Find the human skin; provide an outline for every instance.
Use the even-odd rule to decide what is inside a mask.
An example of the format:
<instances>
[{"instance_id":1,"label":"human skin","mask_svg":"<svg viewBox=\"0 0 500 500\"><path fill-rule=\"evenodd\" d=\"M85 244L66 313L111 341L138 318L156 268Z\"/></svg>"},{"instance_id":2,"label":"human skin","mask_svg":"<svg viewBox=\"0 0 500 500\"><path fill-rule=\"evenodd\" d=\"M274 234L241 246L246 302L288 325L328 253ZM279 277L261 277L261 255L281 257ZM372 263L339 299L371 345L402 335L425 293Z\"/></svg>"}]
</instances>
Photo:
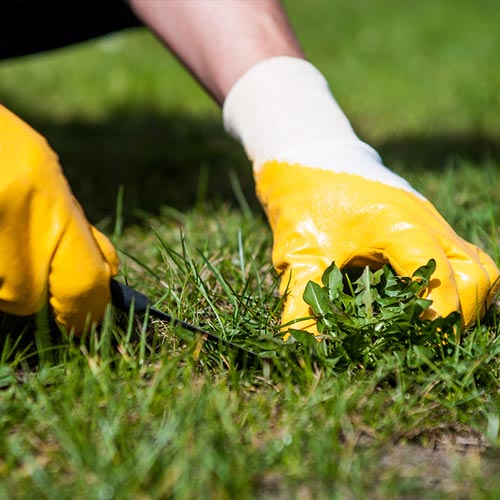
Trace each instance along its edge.
<instances>
[{"instance_id":1,"label":"human skin","mask_svg":"<svg viewBox=\"0 0 500 500\"><path fill-rule=\"evenodd\" d=\"M373 249L382 262L402 261L396 270L408 276L431 257L436 259L440 284L433 297L437 314L444 315L453 310L461 310L466 324L473 322L484 306L499 272L492 260L467 242L462 243L445 223L426 225L419 231L421 215L427 211L418 204L417 216L410 217L412 202L394 203L401 196L384 184L387 168L358 152L366 150L333 98L322 75L307 62L279 0L129 0L134 11L178 57L223 108L226 130L239 139L253 163L257 191L269 217L274 236L273 261L282 278L282 293L287 295L282 322L309 315L301 294L309 279L319 281L322 269L333 260L342 263L339 252L345 245L350 248L348 263L373 264L373 258L365 259L366 248ZM12 113L0 107L3 132L0 136L0 203L5 204L6 224L0 224L0 238L10 250L0 266L0 309L21 315L34 313L49 298L60 324L70 329L82 330L88 320L99 321L109 300L109 280L117 271L117 255L105 238L88 225L64 178L56 156L44 140ZM339 232L342 210L346 220L374 221L363 230L358 222L353 226L362 240L354 243L352 227ZM345 169L344 161L349 167L346 172L351 183L342 196L319 195L323 189L338 195L343 178L338 171ZM28 232L34 245L27 259L21 251ZM86 259L76 257L84 239L87 245ZM347 142L350 155L339 155L339 144ZM404 239L388 231L391 227L405 230ZM404 180L395 183L405 192ZM79 277L77 270L85 273L87 281ZM364 189L368 197L360 199L359 194ZM287 161L277 161L288 151ZM313 269L315 273L301 272L304 268ZM418 263L412 261L412 256L419 255ZM447 238L436 237L446 232Z\"/></svg>"},{"instance_id":2,"label":"human skin","mask_svg":"<svg viewBox=\"0 0 500 500\"><path fill-rule=\"evenodd\" d=\"M329 202L323 196L316 213L307 218L303 214L312 207L323 185L313 180L323 176L323 172L309 168L320 155L318 143L348 140L356 148L362 147L345 117L329 103L334 97L324 98L324 106L314 107L325 87L315 81L288 98L292 87L303 85L313 70L303 68L297 78L292 80L291 66L297 67L297 59L306 59L285 12L279 0L130 0L131 7L193 74L224 109L225 128L239 139L254 165L257 190L269 216L274 235L274 264L286 282L287 271L298 279L290 282L290 288L282 289L288 296L285 306L284 321L309 314L300 294L308 280L319 281L322 268L337 259L343 241L352 246L351 229L335 238L329 250L325 244L314 244L317 238L334 235L333 227L326 228L323 236L318 228L322 219L336 221L339 210L339 196ZM362 165L355 166L366 170L346 192L345 206L348 218L357 213L374 218L375 233L361 232L362 239L351 251L353 261L373 264L373 259L363 259L365 247L377 248L377 264L401 262L395 268L404 275L411 275L416 268L434 257L438 263L436 274L440 283L430 295L436 307L435 313L445 315L454 310L461 310L466 325L471 324L484 309L491 296L499 271L491 259L474 246L462 241L442 219L421 229L416 222L427 212L416 192L411 197L412 203L395 204L396 194L384 184L385 173L377 178L379 169L361 159ZM273 152L278 156L287 150L312 144L309 156L293 162L300 170L286 167L270 184L271 190L263 187L259 163L274 165L266 170L280 171L273 155L266 157L270 150L269 145L277 136L294 137L284 150ZM344 160L333 152L322 157L320 162L323 169L334 159L333 173ZM338 175L329 174L325 180L329 192L338 192ZM353 203L364 184L372 202L362 201L359 207ZM381 242L379 237L391 227L406 228L403 240L399 234L389 232L388 237ZM286 60L291 58L296 62L285 62L287 69L283 77L278 76L276 59ZM291 185L281 192L271 189L283 180L291 181ZM278 230L275 221L281 217L287 220L287 231ZM281 246L294 258L277 258ZM300 279L304 267L315 268L315 272ZM418 216L410 218L410 206L418 206ZM308 258L321 261L320 267L308 264ZM300 207L299 214L289 212L296 205ZM303 204L297 204L298 193L305 199ZM292 116L300 116L292 127ZM331 127L317 126L334 122ZM416 254L421 262L412 262ZM349 179L355 178L351 169ZM374 175L373 182L365 182ZM292 236L301 236L296 242ZM462 251L449 250L461 247ZM268 68L263 76L263 66ZM313 227L314 231L303 229Z\"/></svg>"},{"instance_id":3,"label":"human skin","mask_svg":"<svg viewBox=\"0 0 500 500\"><path fill-rule=\"evenodd\" d=\"M185 66L201 83L212 97L221 105L235 82L248 70L260 61L277 56L305 57L284 10L279 0L130 0L130 5L136 14L182 62Z\"/></svg>"}]
</instances>

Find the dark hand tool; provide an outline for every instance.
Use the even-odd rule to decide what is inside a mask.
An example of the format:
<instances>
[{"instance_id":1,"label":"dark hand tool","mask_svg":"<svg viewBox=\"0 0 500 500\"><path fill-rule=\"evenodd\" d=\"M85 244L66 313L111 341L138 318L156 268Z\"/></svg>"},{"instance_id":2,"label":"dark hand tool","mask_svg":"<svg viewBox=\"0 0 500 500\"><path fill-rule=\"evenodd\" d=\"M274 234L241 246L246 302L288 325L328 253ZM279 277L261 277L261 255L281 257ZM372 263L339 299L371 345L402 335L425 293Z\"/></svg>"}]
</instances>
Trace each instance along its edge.
<instances>
[{"instance_id":1,"label":"dark hand tool","mask_svg":"<svg viewBox=\"0 0 500 500\"><path fill-rule=\"evenodd\" d=\"M151 303L148 297L134 289L125 285L112 278L110 287L113 305L118 309L125 312L129 312L133 302L133 309L135 313L143 314L149 309L149 314L154 317L169 323L174 327L178 327L196 334L200 334L206 339L226 345L238 354L237 361L242 361L242 359L256 359L259 355L253 351L222 338L215 334L202 329L196 326L173 317L151 306Z\"/></svg>"}]
</instances>

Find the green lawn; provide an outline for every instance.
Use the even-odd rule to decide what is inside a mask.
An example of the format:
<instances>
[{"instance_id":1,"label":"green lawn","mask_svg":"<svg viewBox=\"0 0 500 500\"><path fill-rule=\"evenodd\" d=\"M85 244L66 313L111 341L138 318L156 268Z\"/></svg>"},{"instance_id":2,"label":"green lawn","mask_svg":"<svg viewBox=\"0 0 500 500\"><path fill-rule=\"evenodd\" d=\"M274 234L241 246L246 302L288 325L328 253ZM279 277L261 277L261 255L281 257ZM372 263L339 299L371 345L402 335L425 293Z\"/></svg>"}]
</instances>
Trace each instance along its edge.
<instances>
[{"instance_id":1,"label":"green lawn","mask_svg":"<svg viewBox=\"0 0 500 500\"><path fill-rule=\"evenodd\" d=\"M275 353L253 365L237 366L228 347L204 343L155 320L112 313L101 328L80 339L66 339L40 316L26 320L4 316L0 317L0 498L301 498L496 498L500 483L500 373L499 315L494 312L457 342L438 349L391 345L378 353L374 363L340 363L306 339L285 347L276 338L281 306L271 262L272 235L255 198L250 167L240 147L223 132L219 110L175 60L146 31L134 30L72 48L0 63L0 97L5 104L45 134L60 155L66 174L91 221L110 235L121 253L121 278L151 296L159 308L242 345ZM390 166L431 199L460 234L484 248L500 265L500 73L498 69L500 11L492 0L438 2L290 0L285 3L310 59L326 74L334 93L362 138L377 148Z\"/></svg>"}]
</instances>

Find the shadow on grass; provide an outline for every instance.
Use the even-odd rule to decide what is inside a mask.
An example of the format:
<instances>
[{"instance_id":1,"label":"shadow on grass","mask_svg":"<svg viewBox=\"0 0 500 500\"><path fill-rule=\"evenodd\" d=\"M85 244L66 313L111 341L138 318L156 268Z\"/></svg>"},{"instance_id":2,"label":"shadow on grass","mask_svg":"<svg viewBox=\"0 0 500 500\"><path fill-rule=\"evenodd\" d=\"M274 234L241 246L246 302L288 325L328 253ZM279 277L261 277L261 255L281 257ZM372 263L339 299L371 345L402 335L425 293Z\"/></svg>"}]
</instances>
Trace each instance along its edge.
<instances>
[{"instance_id":1,"label":"shadow on grass","mask_svg":"<svg viewBox=\"0 0 500 500\"><path fill-rule=\"evenodd\" d=\"M184 114L170 115L149 109L135 110L131 108L116 112L104 122L69 121L64 123L54 122L22 109L18 111L29 123L46 136L53 147L59 154L66 174L77 197L82 204L90 220L95 223L114 213L119 185L125 186L125 223L135 222L134 215L140 211L157 213L163 204L181 210L190 208L198 201L237 203L229 173L233 170L238 177L243 192L251 207L256 211L260 210L255 194L250 165L241 147L223 131L220 120L215 117L200 118ZM472 135L447 135L427 137L399 137L372 145L380 151L387 165L396 165L406 169L426 169L439 171L456 157L479 166L487 160L500 165L500 138ZM31 324L32 319L21 319L7 328L4 319L2 331L19 332ZM5 341L0 338L0 352Z\"/></svg>"},{"instance_id":2,"label":"shadow on grass","mask_svg":"<svg viewBox=\"0 0 500 500\"><path fill-rule=\"evenodd\" d=\"M226 202L237 204L229 173L232 169L237 175L242 189L251 207L258 211L250 165L241 147L224 132L220 119L213 117L202 118L184 114L170 115L151 109L127 109L116 112L104 122L69 121L61 125L23 112L23 117L47 137L55 150L59 153L64 170L77 197L82 204L90 220L95 223L114 212L119 185L124 185L126 223L132 222L137 211L156 213L163 204L182 210L193 206L197 201ZM500 138L472 134L468 135L455 135L399 137L383 142L373 144L389 166L400 166L405 169L421 169L440 170L454 159L458 158L475 163L491 160L500 164Z\"/></svg>"},{"instance_id":3,"label":"shadow on grass","mask_svg":"<svg viewBox=\"0 0 500 500\"><path fill-rule=\"evenodd\" d=\"M43 118L23 113L22 117L47 137L51 145L58 153L66 175L76 196L82 204L89 219L94 223L114 213L119 186L124 186L126 223L134 221L134 214L140 211L156 213L163 204L182 210L191 207L198 201L227 202L237 204L231 181L230 171L236 172L241 187L252 207L257 207L250 164L240 146L224 132L220 121L215 118L202 118L185 115L165 115L152 110L131 110L117 112L108 120L101 122L70 121L63 124L47 121Z\"/></svg>"},{"instance_id":4,"label":"shadow on grass","mask_svg":"<svg viewBox=\"0 0 500 500\"><path fill-rule=\"evenodd\" d=\"M480 164L490 161L500 165L500 137L482 135L475 133L469 134L458 134L426 136L400 136L374 145L389 166L393 163L402 165L407 169L426 169L440 171L447 165L457 159L475 164Z\"/></svg>"}]
</instances>

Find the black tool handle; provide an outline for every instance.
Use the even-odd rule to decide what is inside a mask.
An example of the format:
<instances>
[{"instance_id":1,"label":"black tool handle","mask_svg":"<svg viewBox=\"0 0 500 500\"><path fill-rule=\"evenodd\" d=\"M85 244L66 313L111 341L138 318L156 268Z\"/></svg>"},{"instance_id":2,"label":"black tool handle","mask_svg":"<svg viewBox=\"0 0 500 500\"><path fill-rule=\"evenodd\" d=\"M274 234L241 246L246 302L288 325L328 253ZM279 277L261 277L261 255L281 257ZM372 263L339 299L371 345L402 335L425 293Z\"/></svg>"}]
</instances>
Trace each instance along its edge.
<instances>
[{"instance_id":1,"label":"black tool handle","mask_svg":"<svg viewBox=\"0 0 500 500\"><path fill-rule=\"evenodd\" d=\"M110 285L112 300L113 305L120 310L125 312L129 312L133 302L133 309L135 313L144 314L148 308L151 315L165 321L180 325L187 329L201 333L205 333L204 331L194 326L176 319L169 315L155 308L151 307L151 301L147 296L132 288L112 278Z\"/></svg>"},{"instance_id":2,"label":"black tool handle","mask_svg":"<svg viewBox=\"0 0 500 500\"><path fill-rule=\"evenodd\" d=\"M134 289L125 285L117 280L113 279L112 278L110 286L113 305L117 308L125 312L129 312L132 302L134 303L134 311L137 313L145 313L150 303L148 297Z\"/></svg>"},{"instance_id":3,"label":"black tool handle","mask_svg":"<svg viewBox=\"0 0 500 500\"><path fill-rule=\"evenodd\" d=\"M207 338L217 342L221 342L236 350L247 357L256 358L257 354L251 350L233 343L214 334L191 324L175 318L157 309L150 307L151 303L148 297L134 289L125 285L117 280L112 279L110 285L112 300L113 305L118 309L125 312L129 312L133 302L133 308L135 313L143 314L149 308L150 314L155 317L168 322L174 326L178 326L193 333L200 334Z\"/></svg>"}]
</instances>

